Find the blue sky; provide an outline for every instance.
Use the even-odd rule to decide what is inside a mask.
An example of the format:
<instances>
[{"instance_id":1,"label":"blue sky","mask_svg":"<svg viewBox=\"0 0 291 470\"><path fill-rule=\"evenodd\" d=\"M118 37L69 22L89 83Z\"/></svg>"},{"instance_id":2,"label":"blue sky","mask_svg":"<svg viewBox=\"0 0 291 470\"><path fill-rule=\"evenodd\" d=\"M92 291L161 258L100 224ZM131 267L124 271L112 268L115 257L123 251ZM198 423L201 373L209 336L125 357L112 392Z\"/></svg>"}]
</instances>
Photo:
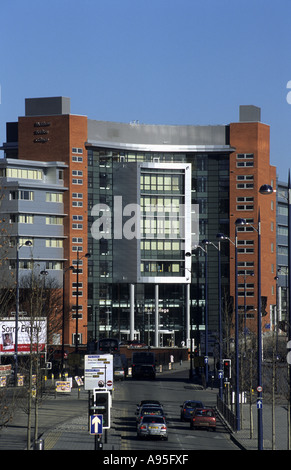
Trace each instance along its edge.
<instances>
[{"instance_id":1,"label":"blue sky","mask_svg":"<svg viewBox=\"0 0 291 470\"><path fill-rule=\"evenodd\" d=\"M67 96L71 98L71 113L87 115L91 119L125 122L137 120L141 123L156 124L190 124L194 125L225 124L239 121L239 104L251 104L261 107L262 122L270 125L271 133L270 163L276 166L280 181L286 181L291 161L291 105L287 101L287 84L291 79L291 0L141 0L51 0L44 2L33 0L11 0L0 3L1 25L1 69L0 140L5 141L5 123L24 115L24 98L46 96Z\"/></svg>"}]
</instances>

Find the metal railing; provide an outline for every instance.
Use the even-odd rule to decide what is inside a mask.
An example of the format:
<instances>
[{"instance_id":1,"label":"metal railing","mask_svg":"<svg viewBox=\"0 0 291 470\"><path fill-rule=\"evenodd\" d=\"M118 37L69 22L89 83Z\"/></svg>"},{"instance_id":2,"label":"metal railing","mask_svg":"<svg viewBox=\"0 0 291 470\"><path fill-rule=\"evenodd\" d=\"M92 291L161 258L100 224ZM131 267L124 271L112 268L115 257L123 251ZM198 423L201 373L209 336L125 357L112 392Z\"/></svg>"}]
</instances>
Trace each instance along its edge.
<instances>
[{"instance_id":1,"label":"metal railing","mask_svg":"<svg viewBox=\"0 0 291 470\"><path fill-rule=\"evenodd\" d=\"M235 415L228 406L223 400L222 401L218 395L217 398L217 409L224 419L228 424L234 433L235 431L236 433L236 419Z\"/></svg>"}]
</instances>

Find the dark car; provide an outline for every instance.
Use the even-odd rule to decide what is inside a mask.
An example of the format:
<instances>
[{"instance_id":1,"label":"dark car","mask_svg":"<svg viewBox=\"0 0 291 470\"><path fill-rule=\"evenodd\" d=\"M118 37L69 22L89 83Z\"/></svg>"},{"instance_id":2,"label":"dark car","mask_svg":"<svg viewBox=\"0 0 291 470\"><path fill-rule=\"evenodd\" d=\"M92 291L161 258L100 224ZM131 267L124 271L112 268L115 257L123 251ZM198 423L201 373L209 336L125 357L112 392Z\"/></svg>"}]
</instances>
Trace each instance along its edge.
<instances>
[{"instance_id":1,"label":"dark car","mask_svg":"<svg viewBox=\"0 0 291 470\"><path fill-rule=\"evenodd\" d=\"M145 416L161 416L165 417L163 408L161 406L155 405L146 405L142 406L137 414L137 419L136 417L137 424L141 422L142 418Z\"/></svg>"},{"instance_id":2,"label":"dark car","mask_svg":"<svg viewBox=\"0 0 291 470\"><path fill-rule=\"evenodd\" d=\"M186 400L181 406L181 421L189 421L193 413L196 408L204 408L204 406L202 402L201 401L191 400Z\"/></svg>"},{"instance_id":3,"label":"dark car","mask_svg":"<svg viewBox=\"0 0 291 470\"><path fill-rule=\"evenodd\" d=\"M216 430L216 416L214 410L210 408L205 408L201 409L197 408L194 412L191 418L190 423L190 429L200 428L204 428L211 429L214 431Z\"/></svg>"},{"instance_id":4,"label":"dark car","mask_svg":"<svg viewBox=\"0 0 291 470\"><path fill-rule=\"evenodd\" d=\"M139 409L143 406L146 405L153 405L162 406L160 402L160 401L153 399L146 399L141 401L139 402L141 403L137 404L137 410L136 410L138 414Z\"/></svg>"},{"instance_id":5,"label":"dark car","mask_svg":"<svg viewBox=\"0 0 291 470\"><path fill-rule=\"evenodd\" d=\"M156 374L155 367L152 365L138 365L132 369L132 376L133 378L146 379L150 379L154 380L156 378Z\"/></svg>"}]
</instances>

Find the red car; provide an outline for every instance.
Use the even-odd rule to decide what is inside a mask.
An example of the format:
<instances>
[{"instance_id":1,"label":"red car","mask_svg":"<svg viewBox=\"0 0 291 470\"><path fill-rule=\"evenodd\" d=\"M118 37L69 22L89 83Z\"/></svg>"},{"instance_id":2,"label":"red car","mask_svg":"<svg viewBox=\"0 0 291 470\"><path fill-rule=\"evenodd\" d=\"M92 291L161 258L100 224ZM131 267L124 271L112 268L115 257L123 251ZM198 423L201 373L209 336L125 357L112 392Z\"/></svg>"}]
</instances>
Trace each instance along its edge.
<instances>
[{"instance_id":1,"label":"red car","mask_svg":"<svg viewBox=\"0 0 291 470\"><path fill-rule=\"evenodd\" d=\"M191 418L190 423L190 429L200 428L204 428L211 429L214 431L216 430L216 418L214 410L210 408L197 408L194 412Z\"/></svg>"}]
</instances>

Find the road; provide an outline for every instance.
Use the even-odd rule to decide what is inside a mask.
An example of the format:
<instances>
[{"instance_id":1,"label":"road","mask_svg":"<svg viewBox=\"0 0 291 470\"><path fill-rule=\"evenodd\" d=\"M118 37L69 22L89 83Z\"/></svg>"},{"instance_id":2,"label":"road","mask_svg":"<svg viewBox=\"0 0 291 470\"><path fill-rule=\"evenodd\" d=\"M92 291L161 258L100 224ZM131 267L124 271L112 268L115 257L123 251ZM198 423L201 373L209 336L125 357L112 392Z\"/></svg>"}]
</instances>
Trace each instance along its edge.
<instances>
[{"instance_id":1,"label":"road","mask_svg":"<svg viewBox=\"0 0 291 470\"><path fill-rule=\"evenodd\" d=\"M215 406L217 390L204 390L189 383L187 376L187 370L160 374L154 381L148 380L135 380L130 378L122 382L116 383L113 399L114 415L116 429L121 435L121 450L163 450L167 452L190 450L237 450L236 446L229 438L229 434L219 421L216 432L204 430L190 430L190 423L180 421L180 405L187 399L201 400L206 405ZM150 398L157 399L163 404L168 424L168 441L141 440L136 437L136 405L141 400Z\"/></svg>"}]
</instances>

